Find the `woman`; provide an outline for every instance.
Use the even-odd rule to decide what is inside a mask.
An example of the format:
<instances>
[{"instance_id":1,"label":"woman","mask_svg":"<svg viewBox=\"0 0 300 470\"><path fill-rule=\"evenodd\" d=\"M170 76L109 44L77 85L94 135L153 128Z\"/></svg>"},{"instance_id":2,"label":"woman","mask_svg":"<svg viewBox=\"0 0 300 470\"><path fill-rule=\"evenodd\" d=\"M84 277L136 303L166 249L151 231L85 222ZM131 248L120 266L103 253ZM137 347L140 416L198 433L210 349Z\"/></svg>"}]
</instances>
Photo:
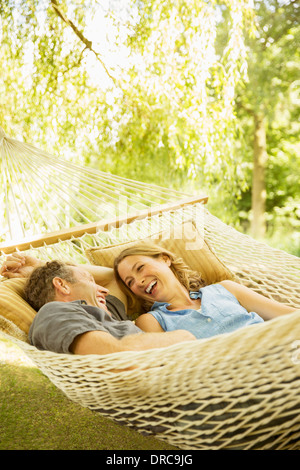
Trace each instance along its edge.
<instances>
[{"instance_id":1,"label":"woman","mask_svg":"<svg viewBox=\"0 0 300 470\"><path fill-rule=\"evenodd\" d=\"M204 338L230 332L246 326L259 323L297 310L269 299L235 282L228 280L212 285L206 285L198 272L193 271L172 253L158 246L140 243L122 251L115 261L114 268L116 278L121 288L132 298L132 294L142 301L142 306L145 313L136 318L136 323L142 330L150 332L169 331L179 329L186 329L192 333L198 338Z\"/></svg>"}]
</instances>

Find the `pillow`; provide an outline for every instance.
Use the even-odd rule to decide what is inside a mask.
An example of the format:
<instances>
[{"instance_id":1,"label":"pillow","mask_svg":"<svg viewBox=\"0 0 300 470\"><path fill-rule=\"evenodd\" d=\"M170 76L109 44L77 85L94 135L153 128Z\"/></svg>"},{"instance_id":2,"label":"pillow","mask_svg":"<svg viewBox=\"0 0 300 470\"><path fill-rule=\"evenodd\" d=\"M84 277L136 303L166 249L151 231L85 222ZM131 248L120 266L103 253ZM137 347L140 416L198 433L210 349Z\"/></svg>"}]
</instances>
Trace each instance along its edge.
<instances>
[{"instance_id":1,"label":"pillow","mask_svg":"<svg viewBox=\"0 0 300 470\"><path fill-rule=\"evenodd\" d=\"M37 312L25 301L23 292L25 287L26 279L19 278L17 279L8 279L0 282L0 315L13 323L21 330L27 335L32 322Z\"/></svg>"},{"instance_id":2,"label":"pillow","mask_svg":"<svg viewBox=\"0 0 300 470\"><path fill-rule=\"evenodd\" d=\"M172 233L169 231L163 231L151 236L139 240L147 241L158 244L168 250L181 257L184 261L191 269L199 272L206 283L211 284L234 277L230 271L217 257L212 251L195 226L194 222L186 222L172 229ZM137 240L136 241L101 247L91 248L86 250L86 254L90 262L95 265L99 265L109 267L113 267L114 259L126 248L135 244Z\"/></svg>"},{"instance_id":3,"label":"pillow","mask_svg":"<svg viewBox=\"0 0 300 470\"><path fill-rule=\"evenodd\" d=\"M20 329L12 322L0 315L0 331L1 331L19 340L29 343L28 336L25 332Z\"/></svg>"}]
</instances>

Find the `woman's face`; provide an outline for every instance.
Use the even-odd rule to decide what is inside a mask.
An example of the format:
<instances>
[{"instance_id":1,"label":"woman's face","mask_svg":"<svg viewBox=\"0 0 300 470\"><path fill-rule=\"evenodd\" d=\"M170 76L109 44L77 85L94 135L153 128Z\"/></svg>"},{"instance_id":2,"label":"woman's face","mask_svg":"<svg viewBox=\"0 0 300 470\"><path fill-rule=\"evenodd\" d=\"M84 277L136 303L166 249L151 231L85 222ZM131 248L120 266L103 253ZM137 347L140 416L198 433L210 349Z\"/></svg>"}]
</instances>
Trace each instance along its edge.
<instances>
[{"instance_id":1,"label":"woman's face","mask_svg":"<svg viewBox=\"0 0 300 470\"><path fill-rule=\"evenodd\" d=\"M133 293L140 298L154 302L155 301L166 302L170 301L170 294L174 293L181 284L170 268L171 262L167 256L162 256L155 258L149 256L137 255L132 255L125 258L119 263L118 272L122 280Z\"/></svg>"}]
</instances>

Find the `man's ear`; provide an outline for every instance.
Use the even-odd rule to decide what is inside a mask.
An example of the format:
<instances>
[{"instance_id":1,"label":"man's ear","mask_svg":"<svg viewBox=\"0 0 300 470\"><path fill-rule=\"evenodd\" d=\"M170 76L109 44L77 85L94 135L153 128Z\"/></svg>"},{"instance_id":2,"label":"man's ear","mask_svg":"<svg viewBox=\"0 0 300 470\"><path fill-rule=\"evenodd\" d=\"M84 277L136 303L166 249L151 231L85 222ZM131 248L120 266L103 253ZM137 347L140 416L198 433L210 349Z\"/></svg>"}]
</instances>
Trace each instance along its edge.
<instances>
[{"instance_id":1,"label":"man's ear","mask_svg":"<svg viewBox=\"0 0 300 470\"><path fill-rule=\"evenodd\" d=\"M63 279L59 277L54 277L52 281L53 285L58 292L63 295L68 295L70 292L70 288L67 282Z\"/></svg>"}]
</instances>

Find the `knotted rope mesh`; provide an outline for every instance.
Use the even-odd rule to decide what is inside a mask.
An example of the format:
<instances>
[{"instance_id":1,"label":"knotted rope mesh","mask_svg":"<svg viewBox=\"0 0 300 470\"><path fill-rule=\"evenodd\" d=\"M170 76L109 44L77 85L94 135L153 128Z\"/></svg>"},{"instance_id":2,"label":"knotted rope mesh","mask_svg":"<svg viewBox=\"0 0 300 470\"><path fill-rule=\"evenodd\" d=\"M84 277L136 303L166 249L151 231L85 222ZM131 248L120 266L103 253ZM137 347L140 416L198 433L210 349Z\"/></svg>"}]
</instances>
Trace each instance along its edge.
<instances>
[{"instance_id":1,"label":"knotted rope mesh","mask_svg":"<svg viewBox=\"0 0 300 470\"><path fill-rule=\"evenodd\" d=\"M1 324L2 334L14 341L71 400L146 434L154 434L159 438L183 449L300 449L300 331L299 312L286 316L232 333L155 350L111 354L106 356L76 356L40 351L28 344L24 335L15 325L4 319ZM5 184L2 209L6 233L10 233L11 238L39 234L68 227L91 220L105 219L120 198L120 187L125 189L121 196L127 198L129 190L138 195L130 197L130 211L142 210L150 204L163 204L167 201L181 199L183 194L117 178L91 170L83 170L70 163L59 162L48 155L28 145L8 139L3 132L0 136L0 152ZM236 277L238 281L267 296L299 308L299 258L271 248L233 229L209 213L202 204L197 203L174 210L168 210L105 230L101 229L60 240L59 236L51 246L41 240L38 247L29 244L28 251L43 259L56 258L70 258L79 262L89 262L84 251L93 246L103 246L142 238L179 224L186 220L193 220L210 247ZM101 180L100 189L95 189L97 180ZM2 258L6 255L2 245Z\"/></svg>"}]
</instances>

